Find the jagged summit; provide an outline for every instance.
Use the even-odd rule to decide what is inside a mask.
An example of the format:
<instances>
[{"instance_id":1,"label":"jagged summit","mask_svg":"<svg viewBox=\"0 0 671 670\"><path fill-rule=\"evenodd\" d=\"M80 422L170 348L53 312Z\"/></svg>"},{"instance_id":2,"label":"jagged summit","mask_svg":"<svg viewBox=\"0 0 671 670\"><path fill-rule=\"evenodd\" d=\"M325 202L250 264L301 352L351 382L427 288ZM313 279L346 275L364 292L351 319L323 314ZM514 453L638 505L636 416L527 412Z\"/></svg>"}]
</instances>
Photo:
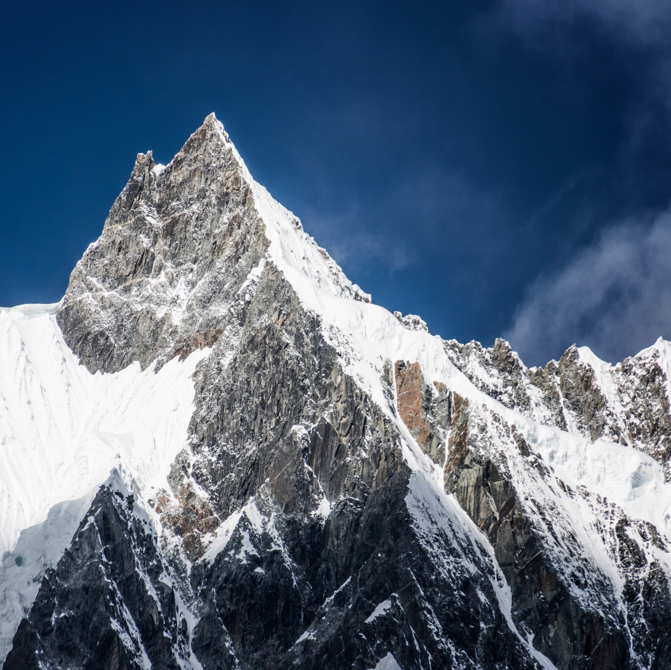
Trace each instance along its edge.
<instances>
[{"instance_id":1,"label":"jagged summit","mask_svg":"<svg viewBox=\"0 0 671 670\"><path fill-rule=\"evenodd\" d=\"M253 180L220 123L211 114L167 166L155 166L151 153L139 155L128 183L114 204L100 236L77 265L60 308L0 310L0 378L0 500L11 513L0 516L0 537L7 547L0 573L0 649L6 670L31 668L218 669L423 670L428 668L597 670L659 668L671 666L671 532L669 344L662 342L613 368L575 347L545 367L528 369L503 339L489 349L433 337L420 317L389 312L373 303L304 231L299 221Z\"/></svg>"}]
</instances>

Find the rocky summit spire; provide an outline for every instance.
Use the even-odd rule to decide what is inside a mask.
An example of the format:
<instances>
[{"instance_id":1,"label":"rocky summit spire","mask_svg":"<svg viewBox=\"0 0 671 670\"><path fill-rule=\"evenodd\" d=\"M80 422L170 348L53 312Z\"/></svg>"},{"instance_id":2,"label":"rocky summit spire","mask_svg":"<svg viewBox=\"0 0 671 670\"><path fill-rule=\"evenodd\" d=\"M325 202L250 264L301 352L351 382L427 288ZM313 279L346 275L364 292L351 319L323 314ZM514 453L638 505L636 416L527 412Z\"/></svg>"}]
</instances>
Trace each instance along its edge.
<instances>
[{"instance_id":1,"label":"rocky summit spire","mask_svg":"<svg viewBox=\"0 0 671 670\"><path fill-rule=\"evenodd\" d=\"M250 176L221 125L211 113L167 167L155 166L151 153L139 155L128 183L113 205L100 238L86 252L72 274L58 320L68 344L90 370L117 371L138 359L144 368L157 358L160 363L218 337L218 316L229 309L238 291L267 249L263 225L254 207Z\"/></svg>"},{"instance_id":2,"label":"rocky summit spire","mask_svg":"<svg viewBox=\"0 0 671 670\"><path fill-rule=\"evenodd\" d=\"M541 669L604 670L670 667L671 486L668 482L670 344L663 342L613 368L583 349L570 349L560 362L530 371L502 339L492 349L435 338L421 318L386 312L347 279L334 261L304 232L300 222L253 180L221 125L211 114L166 167L155 165L151 153L139 155L130 180L111 210L101 235L74 269L56 322L45 314L29 338L25 314L0 313L0 324L13 343L19 403L0 403L0 428L26 422L26 406L43 423L25 439L13 428L2 438L28 461L40 447L50 468L71 457L78 477L89 474L96 462L109 465L76 512L70 512L64 548L51 563L26 564L16 548L6 553L0 575L0 607L13 636L4 670L43 668L309 670ZM18 543L45 557L42 539L61 513L54 508L46 525L27 530ZM41 363L34 344L45 340L61 363ZM62 398L71 398L67 422L56 416ZM77 446L53 456L54 443ZM161 421L175 413L182 422Z\"/></svg>"}]
</instances>

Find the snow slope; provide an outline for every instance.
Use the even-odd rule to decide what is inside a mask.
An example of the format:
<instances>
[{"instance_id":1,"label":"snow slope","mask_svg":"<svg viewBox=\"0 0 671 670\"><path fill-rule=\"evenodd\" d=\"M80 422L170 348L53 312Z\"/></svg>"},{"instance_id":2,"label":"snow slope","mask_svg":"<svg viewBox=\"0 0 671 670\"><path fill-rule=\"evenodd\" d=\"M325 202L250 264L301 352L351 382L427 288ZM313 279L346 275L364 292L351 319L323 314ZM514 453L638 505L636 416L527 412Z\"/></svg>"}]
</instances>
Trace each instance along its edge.
<instances>
[{"instance_id":1,"label":"snow slope","mask_svg":"<svg viewBox=\"0 0 671 670\"><path fill-rule=\"evenodd\" d=\"M652 523L668 541L671 537L671 484L666 482L662 465L639 449L600 439L593 443L578 432L566 432L538 422L505 406L478 389L450 360L442 340L422 329L411 328L385 309L352 296L344 287L343 274L335 263L326 268L321 249L303 231L293 215L273 201L265 189L253 183L256 205L266 225L271 244L267 255L292 284L304 306L320 316L324 335L339 352L342 364L396 424L406 443L405 459L416 473L415 490L409 494L408 505L416 513L419 489L425 512L430 506L425 501L440 500L448 518L461 518L472 540L487 550L488 542L450 496L444 496L442 469L431 463L413 439L389 400L384 388L385 366L398 360L419 362L425 383L439 382L469 401L475 419L481 422L483 432L497 439L497 417L516 429L532 450L549 467L550 477L541 477L513 447L509 453L510 476L527 515L546 542L560 575L578 574L585 565L602 581L606 593L613 593L619 609L626 618L622 593L625 577L611 539L603 529L602 515L613 504L630 518ZM505 584L499 588L500 604L510 627L523 641L542 667L553 667L549 660L534 649L532 641L517 631L510 617L509 589ZM607 396L612 398L609 367L584 347L579 355L593 367ZM596 592L587 594L568 586L587 609L595 608L608 615L611 601ZM638 356L658 355L664 370L670 370L671 345L661 340ZM654 549L651 556L671 578L671 559L666 551ZM433 514L413 513L419 533L424 522L441 524L441 514L434 510ZM497 448L504 448L505 441L500 434ZM547 510L556 522L548 524Z\"/></svg>"},{"instance_id":2,"label":"snow slope","mask_svg":"<svg viewBox=\"0 0 671 670\"><path fill-rule=\"evenodd\" d=\"M152 489L165 488L170 465L185 444L187 427L193 410L194 390L190 375L209 350L197 350L184 363L174 359L155 374L151 368L142 372L138 363L113 375L91 374L77 360L64 342L55 317L59 304L51 305L30 305L0 310L0 555L4 556L0 570L0 660L4 659L20 618L36 596L39 576L62 556L99 486L105 482L114 468L119 469L141 499L150 496Z\"/></svg>"}]
</instances>

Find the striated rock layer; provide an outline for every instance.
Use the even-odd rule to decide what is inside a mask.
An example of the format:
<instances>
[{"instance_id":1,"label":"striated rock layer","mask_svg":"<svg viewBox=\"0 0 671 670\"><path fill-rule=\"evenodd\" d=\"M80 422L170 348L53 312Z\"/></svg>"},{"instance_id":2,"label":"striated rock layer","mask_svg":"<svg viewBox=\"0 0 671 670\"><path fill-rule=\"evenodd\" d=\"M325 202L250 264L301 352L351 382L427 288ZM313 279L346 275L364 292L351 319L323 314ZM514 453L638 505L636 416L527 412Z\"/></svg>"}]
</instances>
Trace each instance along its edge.
<instances>
[{"instance_id":1,"label":"striated rock layer","mask_svg":"<svg viewBox=\"0 0 671 670\"><path fill-rule=\"evenodd\" d=\"M18 626L3 668L156 668L329 669L556 668L576 670L671 667L671 532L669 344L663 341L613 369L585 349L573 349L543 369L527 369L503 340L490 350L431 337L423 320L378 308L303 231L300 222L254 182L219 122L211 115L166 168L140 153L128 184L112 208L101 235L76 266L56 318L67 345L89 372L111 375L139 362L146 375L154 375L170 361L198 361L193 374L194 407L182 448L159 487L144 485L124 463L99 487L63 555L41 571L39 591Z\"/></svg>"}]
</instances>

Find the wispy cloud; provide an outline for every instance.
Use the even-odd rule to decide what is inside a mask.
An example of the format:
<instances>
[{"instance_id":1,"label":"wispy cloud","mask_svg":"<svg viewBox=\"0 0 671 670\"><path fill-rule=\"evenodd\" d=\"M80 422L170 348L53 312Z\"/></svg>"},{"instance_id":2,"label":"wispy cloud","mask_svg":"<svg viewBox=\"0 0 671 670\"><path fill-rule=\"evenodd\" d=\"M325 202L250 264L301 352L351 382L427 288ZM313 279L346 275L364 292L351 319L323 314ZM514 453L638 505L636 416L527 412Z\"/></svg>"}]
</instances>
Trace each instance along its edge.
<instances>
[{"instance_id":1,"label":"wispy cloud","mask_svg":"<svg viewBox=\"0 0 671 670\"><path fill-rule=\"evenodd\" d=\"M351 205L344 211L321 210L311 205L303 205L301 209L301 217L306 228L339 264L347 271L353 270L360 272L373 265L378 269L383 268L390 274L405 269L413 264L418 259L415 250L407 245L392 231L385 235L372 233L363 226L366 217L357 205Z\"/></svg>"},{"instance_id":2,"label":"wispy cloud","mask_svg":"<svg viewBox=\"0 0 671 670\"><path fill-rule=\"evenodd\" d=\"M540 278L530 289L525 299L516 312L512 326L505 336L529 365L542 365L550 359L559 357L567 347L574 343L590 346L599 356L611 362L616 362L652 344L660 336L671 338L671 213L670 209L650 221L627 221L606 230L593 245L579 252L558 273Z\"/></svg>"},{"instance_id":3,"label":"wispy cloud","mask_svg":"<svg viewBox=\"0 0 671 670\"><path fill-rule=\"evenodd\" d=\"M386 188L378 190L373 198L368 194L357 199L352 196L346 204L329 197L323 205L304 204L296 208L305 226L346 270L359 275L382 270L393 273L419 263L436 262L435 255L440 249L446 263L452 263L462 268L463 282L473 281L470 271L471 265L479 267L491 265L501 258L503 248L510 243L510 233L506 226L510 218L501 199L495 194L485 192L459 175L436 165L431 165L395 174Z\"/></svg>"},{"instance_id":4,"label":"wispy cloud","mask_svg":"<svg viewBox=\"0 0 671 670\"><path fill-rule=\"evenodd\" d=\"M625 129L620 149L619 166L621 185L634 191L646 188L646 164L664 147L667 154L671 149L671 4L666 0L501 0L494 10L487 14L482 24L504 35L516 34L527 47L572 64L570 80L576 83L584 66L598 49L610 59L607 66L601 65L601 78L617 80L627 90L629 98L623 112L622 124ZM580 90L576 88L572 94L580 97Z\"/></svg>"},{"instance_id":5,"label":"wispy cloud","mask_svg":"<svg viewBox=\"0 0 671 670\"><path fill-rule=\"evenodd\" d=\"M565 30L566 26L584 20L596 22L601 30L605 31L621 43L640 48L671 51L668 38L668 30L671 23L671 5L665 0L572 0L546 0L542 2L535 0L502 0L502 12L517 29L528 34L533 31L546 33L550 31Z\"/></svg>"},{"instance_id":6,"label":"wispy cloud","mask_svg":"<svg viewBox=\"0 0 671 670\"><path fill-rule=\"evenodd\" d=\"M671 337L671 209L655 216L646 214L644 193L660 200L668 190L668 171L661 156L668 156L671 142L671 4L663 0L502 0L489 20L505 33L518 35L527 47L575 64L571 76L579 79L580 64L590 58L596 44L609 46L609 67L619 68L613 76L632 82L621 121L623 129L618 157L609 177L586 180L599 191L588 192L578 211L586 217L585 233L609 219L618 208L633 215L617 225L606 226L592 244L572 253L559 270L543 274L528 290L505 336L528 364L539 365L559 356L573 343L590 346L600 356L613 363L650 345L660 336ZM558 206L551 202L551 214L563 212L563 193ZM540 218L547 218L547 212L541 211ZM564 212L570 218L576 213Z\"/></svg>"}]
</instances>

